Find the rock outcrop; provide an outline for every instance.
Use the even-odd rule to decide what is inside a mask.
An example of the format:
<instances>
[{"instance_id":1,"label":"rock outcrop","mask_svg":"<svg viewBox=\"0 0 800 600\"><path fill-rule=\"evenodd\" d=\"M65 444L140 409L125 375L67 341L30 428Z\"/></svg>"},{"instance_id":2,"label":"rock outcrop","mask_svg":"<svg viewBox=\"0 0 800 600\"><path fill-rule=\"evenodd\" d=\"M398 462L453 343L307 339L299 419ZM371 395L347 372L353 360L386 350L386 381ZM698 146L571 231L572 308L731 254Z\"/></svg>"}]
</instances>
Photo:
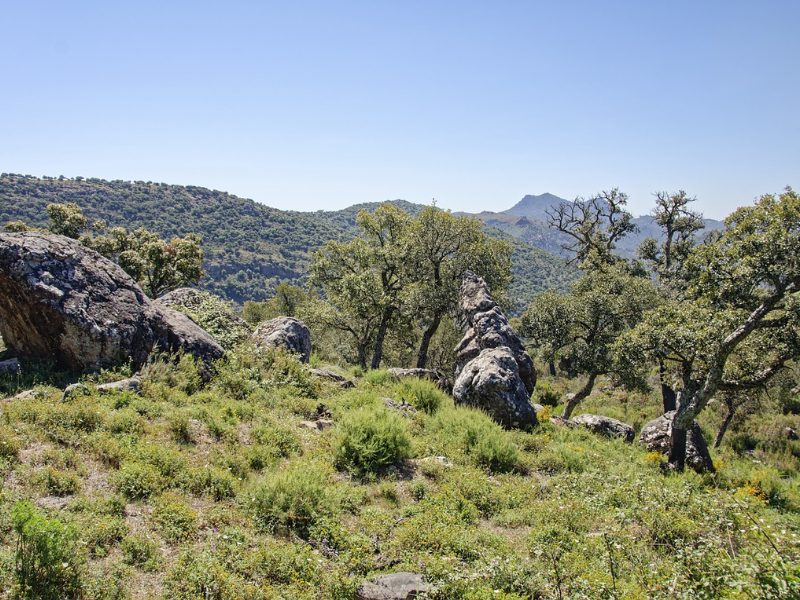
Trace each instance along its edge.
<instances>
[{"instance_id":1,"label":"rock outcrop","mask_svg":"<svg viewBox=\"0 0 800 600\"><path fill-rule=\"evenodd\" d=\"M170 308L186 315L199 326L212 336L223 348L230 349L247 339L252 332L252 328L238 315L234 311L229 303L210 293L193 288L179 288L165 294L154 301L155 305Z\"/></svg>"},{"instance_id":2,"label":"rock outcrop","mask_svg":"<svg viewBox=\"0 0 800 600\"><path fill-rule=\"evenodd\" d=\"M293 317L277 317L260 324L256 329L251 338L257 345L270 348L283 348L297 355L302 363L308 363L311 352L311 338L309 330L303 322Z\"/></svg>"},{"instance_id":3,"label":"rock outcrop","mask_svg":"<svg viewBox=\"0 0 800 600\"><path fill-rule=\"evenodd\" d=\"M431 591L431 587L425 582L422 576L414 573L399 572L382 576L372 581L363 583L357 588L356 597L360 600L410 600L418 598L427 597L427 593Z\"/></svg>"},{"instance_id":4,"label":"rock outcrop","mask_svg":"<svg viewBox=\"0 0 800 600\"><path fill-rule=\"evenodd\" d=\"M117 265L73 239L36 232L0 233L0 332L7 346L20 356L48 359L75 370L90 370L130 362L135 369L141 366L155 349L192 353L206 363L223 355L223 349L204 331L187 317L169 308L156 305L148 299L136 282Z\"/></svg>"},{"instance_id":5,"label":"rock outcrop","mask_svg":"<svg viewBox=\"0 0 800 600\"><path fill-rule=\"evenodd\" d=\"M490 416L505 427L527 429L537 424L536 414L530 402L530 395L535 387L536 377L532 361L518 337L492 297L484 279L467 272L461 287L461 318L466 334L457 347L456 379L453 388L453 396L457 403L479 407L488 412Z\"/></svg>"},{"instance_id":6,"label":"rock outcrop","mask_svg":"<svg viewBox=\"0 0 800 600\"><path fill-rule=\"evenodd\" d=\"M343 389L355 388L355 384L350 380L343 376L329 369L321 368L312 368L308 371L313 375L322 378L337 384Z\"/></svg>"},{"instance_id":7,"label":"rock outcrop","mask_svg":"<svg viewBox=\"0 0 800 600\"><path fill-rule=\"evenodd\" d=\"M668 455L670 450L671 424L675 411L671 411L645 424L640 433L640 442L646 446L648 451L657 452ZM714 471L713 462L706 441L698 424L694 421L691 427L687 432L686 457L686 464L699 473Z\"/></svg>"},{"instance_id":8,"label":"rock outcrop","mask_svg":"<svg viewBox=\"0 0 800 600\"><path fill-rule=\"evenodd\" d=\"M633 441L635 434L633 427L618 420L604 416L589 414L581 414L571 419L572 422L587 429L592 432L603 436L620 438L629 444Z\"/></svg>"},{"instance_id":9,"label":"rock outcrop","mask_svg":"<svg viewBox=\"0 0 800 600\"><path fill-rule=\"evenodd\" d=\"M387 372L392 377L397 380L401 380L407 378L413 378L426 379L434 383L443 391L449 394L452 390L452 383L445 374L437 370L421 368L390 368Z\"/></svg>"}]
</instances>

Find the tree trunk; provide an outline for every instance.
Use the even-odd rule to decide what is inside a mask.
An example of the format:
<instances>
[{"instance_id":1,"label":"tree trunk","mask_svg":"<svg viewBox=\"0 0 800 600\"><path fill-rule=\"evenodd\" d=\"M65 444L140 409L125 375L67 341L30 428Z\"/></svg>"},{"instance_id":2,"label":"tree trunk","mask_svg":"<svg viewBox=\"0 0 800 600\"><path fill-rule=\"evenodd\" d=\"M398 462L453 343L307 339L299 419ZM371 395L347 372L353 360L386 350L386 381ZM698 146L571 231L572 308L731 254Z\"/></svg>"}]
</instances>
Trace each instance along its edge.
<instances>
[{"instance_id":1,"label":"tree trunk","mask_svg":"<svg viewBox=\"0 0 800 600\"><path fill-rule=\"evenodd\" d=\"M429 345L441 322L441 315L436 315L423 333L419 348L416 367L419 368L426 368L427 364Z\"/></svg>"},{"instance_id":2,"label":"tree trunk","mask_svg":"<svg viewBox=\"0 0 800 600\"><path fill-rule=\"evenodd\" d=\"M548 361L548 366L549 372L552 377L555 377L557 374L556 370L555 361L552 359Z\"/></svg>"},{"instance_id":3,"label":"tree trunk","mask_svg":"<svg viewBox=\"0 0 800 600\"><path fill-rule=\"evenodd\" d=\"M382 360L382 356L383 344L388 327L394 308L386 308L382 314L380 323L377 330L373 355L371 365L371 369L378 369Z\"/></svg>"},{"instance_id":4,"label":"tree trunk","mask_svg":"<svg viewBox=\"0 0 800 600\"><path fill-rule=\"evenodd\" d=\"M687 429L676 427L673 420L670 443L669 464L670 468L675 471L682 472L685 466L686 451Z\"/></svg>"},{"instance_id":5,"label":"tree trunk","mask_svg":"<svg viewBox=\"0 0 800 600\"><path fill-rule=\"evenodd\" d=\"M367 370L367 342L357 341L358 364L362 369Z\"/></svg>"},{"instance_id":6,"label":"tree trunk","mask_svg":"<svg viewBox=\"0 0 800 600\"><path fill-rule=\"evenodd\" d=\"M667 383L667 373L665 364L663 359L659 359L659 376L662 396L663 408L664 413L676 410L677 406L675 390Z\"/></svg>"},{"instance_id":7,"label":"tree trunk","mask_svg":"<svg viewBox=\"0 0 800 600\"><path fill-rule=\"evenodd\" d=\"M735 412L735 408L733 404L727 404L727 412L720 426L715 438L713 446L715 448L719 448L721 444L723 438L734 416Z\"/></svg>"},{"instance_id":8,"label":"tree trunk","mask_svg":"<svg viewBox=\"0 0 800 600\"><path fill-rule=\"evenodd\" d=\"M563 417L565 419L569 419L572 413L579 403L589 395L593 388L597 374L591 373L585 385L575 394L566 401Z\"/></svg>"}]
</instances>

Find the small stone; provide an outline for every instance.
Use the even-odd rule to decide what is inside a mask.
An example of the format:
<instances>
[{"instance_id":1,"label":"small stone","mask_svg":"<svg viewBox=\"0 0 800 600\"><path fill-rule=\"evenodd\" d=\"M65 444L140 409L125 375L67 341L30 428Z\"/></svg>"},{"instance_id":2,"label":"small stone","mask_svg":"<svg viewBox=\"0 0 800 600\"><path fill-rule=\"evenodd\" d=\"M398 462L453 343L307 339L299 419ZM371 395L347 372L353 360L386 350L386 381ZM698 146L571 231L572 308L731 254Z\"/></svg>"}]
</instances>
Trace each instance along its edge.
<instances>
[{"instance_id":1,"label":"small stone","mask_svg":"<svg viewBox=\"0 0 800 600\"><path fill-rule=\"evenodd\" d=\"M90 393L89 387L82 383L73 383L66 387L63 393L60 401L63 402L67 401L78 395L84 395Z\"/></svg>"},{"instance_id":2,"label":"small stone","mask_svg":"<svg viewBox=\"0 0 800 600\"><path fill-rule=\"evenodd\" d=\"M635 437L635 433L633 427L613 418L598 415L588 414L582 414L570 420L574 423L585 428L594 433L608 437L615 437L623 439L626 443L631 443Z\"/></svg>"},{"instance_id":3,"label":"small stone","mask_svg":"<svg viewBox=\"0 0 800 600\"><path fill-rule=\"evenodd\" d=\"M128 391L138 394L140 390L141 380L135 376L130 378L125 379L114 382L98 385L97 390L101 393L121 392Z\"/></svg>"}]
</instances>

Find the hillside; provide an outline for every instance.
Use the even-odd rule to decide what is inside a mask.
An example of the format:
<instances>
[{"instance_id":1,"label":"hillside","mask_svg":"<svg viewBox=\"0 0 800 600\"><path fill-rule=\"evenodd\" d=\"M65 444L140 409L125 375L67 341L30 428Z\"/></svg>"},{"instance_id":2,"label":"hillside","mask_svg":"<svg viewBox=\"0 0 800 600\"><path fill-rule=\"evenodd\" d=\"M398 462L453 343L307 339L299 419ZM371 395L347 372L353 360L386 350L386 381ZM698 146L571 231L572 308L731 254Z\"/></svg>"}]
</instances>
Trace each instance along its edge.
<instances>
[{"instance_id":1,"label":"hillside","mask_svg":"<svg viewBox=\"0 0 800 600\"><path fill-rule=\"evenodd\" d=\"M539 195L527 195L509 209L499 212L485 211L474 215L486 224L501 230L514 237L556 256L565 256L562 246L567 240L565 236L547 226L547 210L569 201L549 193ZM663 234L650 215L642 215L632 220L639 230L623 238L618 245L619 254L628 258L634 258L640 245L648 236L658 238ZM722 222L712 219L704 219L707 232L722 228Z\"/></svg>"},{"instance_id":2,"label":"hillside","mask_svg":"<svg viewBox=\"0 0 800 600\"><path fill-rule=\"evenodd\" d=\"M356 234L355 216L360 209L374 209L379 203L356 205L340 211L297 212L279 210L223 192L192 186L180 186L149 182L108 181L97 179L41 178L3 173L0 177L0 225L14 219L41 226L46 223L45 205L52 202L75 202L91 220L103 220L110 226L122 225L131 228L143 226L165 237L196 232L202 236L207 276L202 287L223 297L239 302L250 299L261 300L269 297L274 286L283 281L302 283L305 278L311 254L327 240L347 240ZM501 231L489 228L491 235L511 240L514 246L513 267L514 281L509 292L516 310L524 306L536 292L551 288L563 289L575 276L574 271L565 267L563 261ZM397 200L398 205L413 213L421 206Z\"/></svg>"}]
</instances>

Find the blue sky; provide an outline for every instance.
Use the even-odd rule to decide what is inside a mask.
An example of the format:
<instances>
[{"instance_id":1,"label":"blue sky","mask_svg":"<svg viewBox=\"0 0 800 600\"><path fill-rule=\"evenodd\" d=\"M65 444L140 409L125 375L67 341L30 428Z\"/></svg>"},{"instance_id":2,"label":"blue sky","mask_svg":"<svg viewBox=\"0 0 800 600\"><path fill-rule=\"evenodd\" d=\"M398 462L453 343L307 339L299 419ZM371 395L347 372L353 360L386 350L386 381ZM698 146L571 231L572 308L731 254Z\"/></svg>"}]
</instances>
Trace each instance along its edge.
<instances>
[{"instance_id":1,"label":"blue sky","mask_svg":"<svg viewBox=\"0 0 800 600\"><path fill-rule=\"evenodd\" d=\"M764 193L800 185L799 35L800 1L551 2L43 2L4 2L0 24L0 172L150 180L213 187L289 210L337 209L358 202L400 198L461 210L503 210L527 194L550 192L570 198L617 186L630 194L633 213L649 212L655 190L683 188L699 197L698 208L716 218Z\"/></svg>"}]
</instances>

